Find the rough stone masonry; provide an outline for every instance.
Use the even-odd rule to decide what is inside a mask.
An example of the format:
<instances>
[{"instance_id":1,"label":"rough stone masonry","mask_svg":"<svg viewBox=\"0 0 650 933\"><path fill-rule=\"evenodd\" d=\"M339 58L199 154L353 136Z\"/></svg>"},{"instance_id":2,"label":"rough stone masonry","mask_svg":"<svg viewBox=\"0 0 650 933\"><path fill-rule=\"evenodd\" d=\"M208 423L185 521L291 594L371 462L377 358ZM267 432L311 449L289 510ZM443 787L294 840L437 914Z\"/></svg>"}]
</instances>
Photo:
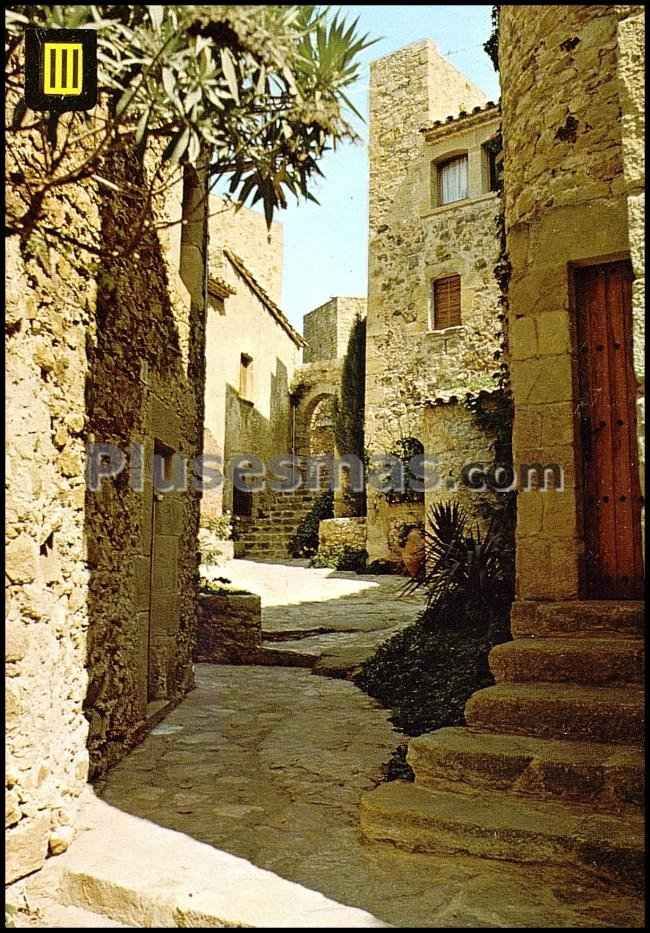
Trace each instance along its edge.
<instances>
[{"instance_id":1,"label":"rough stone masonry","mask_svg":"<svg viewBox=\"0 0 650 933\"><path fill-rule=\"evenodd\" d=\"M51 236L10 236L7 241L7 553L7 768L6 773L7 881L38 870L47 854L64 850L72 839L77 798L89 774L101 774L133 744L154 707L178 701L192 684L191 646L196 614L198 495L190 491L167 496L154 494L151 471L154 450L171 464L174 454L198 455L203 423L204 233L199 180L187 173L184 184L179 176L165 206L155 201L151 221L179 220L183 209L188 224L158 231L153 223L125 250L125 233L141 226L142 204L87 180L52 189L45 198L41 228L54 231ZM143 493L130 489L126 470L103 484L97 494L85 489L86 443L111 443L128 452L130 443L143 444L146 478ZM130 152L118 151L105 157L100 172L116 186L128 180L146 184L147 170ZM24 132L7 156L9 177L27 161L43 172L41 141ZM8 184L8 208L18 214L24 210L19 189Z\"/></svg>"},{"instance_id":2,"label":"rough stone masonry","mask_svg":"<svg viewBox=\"0 0 650 933\"><path fill-rule=\"evenodd\" d=\"M365 443L371 452L392 452L402 438L414 438L422 443L445 432L445 426L436 424L440 412L431 408L425 416L425 405L436 400L494 388L491 375L498 346L498 287L493 273L499 250L495 224L500 199L491 186L485 144L496 135L500 120L497 106L440 54L431 40L414 43L372 64L370 85L369 274L367 326ZM398 523L424 519L424 504L387 503L381 494L368 490L368 551L370 560L391 558L390 539ZM460 276L460 324L442 328L436 326L432 294L434 281L453 275ZM449 203L439 203L438 170L445 160L459 154L467 156L467 196ZM476 434L470 419L455 411L467 441L455 444L457 451L473 446ZM486 446L481 440L473 458ZM454 463L457 474L463 461Z\"/></svg>"}]
</instances>

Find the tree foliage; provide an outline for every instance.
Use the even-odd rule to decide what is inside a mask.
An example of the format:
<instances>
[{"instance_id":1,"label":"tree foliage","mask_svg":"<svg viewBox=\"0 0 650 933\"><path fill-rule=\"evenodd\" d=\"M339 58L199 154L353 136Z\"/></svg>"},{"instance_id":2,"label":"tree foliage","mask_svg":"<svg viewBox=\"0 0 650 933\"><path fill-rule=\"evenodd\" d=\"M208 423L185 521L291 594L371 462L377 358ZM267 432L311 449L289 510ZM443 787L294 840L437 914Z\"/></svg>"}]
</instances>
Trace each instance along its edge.
<instances>
[{"instance_id":1,"label":"tree foliage","mask_svg":"<svg viewBox=\"0 0 650 933\"><path fill-rule=\"evenodd\" d=\"M71 181L94 174L100 153L123 140L143 148L160 139L161 163L198 165L208 152L210 173L228 179L231 196L241 204L262 202L269 225L276 210L287 206L287 194L316 200L310 190L323 152L340 142L357 138L348 116L351 106L345 91L359 77L359 54L372 43L339 15L314 6L190 5L14 5L7 10L6 51L6 87L22 93L24 77L21 50L24 31L28 26L95 29L98 40L98 77L100 96L108 114L99 147L85 157ZM48 115L28 114L20 101L9 124L9 135L50 122ZM33 193L54 183L51 160L39 177L26 168L25 183ZM89 114L67 114L82 136L89 119Z\"/></svg>"},{"instance_id":2,"label":"tree foliage","mask_svg":"<svg viewBox=\"0 0 650 933\"><path fill-rule=\"evenodd\" d=\"M464 725L464 706L473 693L494 683L488 662L489 651L496 645L509 640L509 615L507 609L490 607L488 612L467 609L463 614L457 615L442 611L429 610L414 624L406 628L381 645L375 654L364 662L359 673L354 678L355 684L392 711L391 720L396 728L412 736L451 726Z\"/></svg>"},{"instance_id":3,"label":"tree foliage","mask_svg":"<svg viewBox=\"0 0 650 933\"><path fill-rule=\"evenodd\" d=\"M492 30L488 40L484 43L483 47L490 59L494 68L498 73L499 67L498 53L499 37L499 5L493 5L491 11L491 16Z\"/></svg>"},{"instance_id":4,"label":"tree foliage","mask_svg":"<svg viewBox=\"0 0 650 933\"><path fill-rule=\"evenodd\" d=\"M342 368L340 391L340 402L337 398L335 409L335 435L337 450L340 455L353 454L363 460L364 455L365 374L366 344L366 320L357 315L354 322L349 336L347 349Z\"/></svg>"},{"instance_id":5,"label":"tree foliage","mask_svg":"<svg viewBox=\"0 0 650 933\"><path fill-rule=\"evenodd\" d=\"M319 544L319 527L322 520L334 518L333 505L333 494L332 490L327 490L313 502L311 509L303 519L289 545L289 551L294 558L310 557L317 553Z\"/></svg>"},{"instance_id":6,"label":"tree foliage","mask_svg":"<svg viewBox=\"0 0 650 933\"><path fill-rule=\"evenodd\" d=\"M488 614L491 609L508 610L514 595L514 545L509 524L505 525L495 516L484 533L477 527L471 527L468 515L457 502L441 502L433 505L429 511L427 525L423 533L425 557L421 573L404 587L405 593L423 590L426 596L427 609L432 611L434 619L441 611L461 618L467 612Z\"/></svg>"},{"instance_id":7,"label":"tree foliage","mask_svg":"<svg viewBox=\"0 0 650 933\"><path fill-rule=\"evenodd\" d=\"M334 414L334 429L337 451L340 456L353 455L361 462L365 464L364 422L365 414L365 371L366 349L366 319L357 315L351 330L342 369L340 389L340 399L335 399ZM365 490L356 492L344 485L343 496L351 515L364 515L366 511L366 499Z\"/></svg>"}]
</instances>

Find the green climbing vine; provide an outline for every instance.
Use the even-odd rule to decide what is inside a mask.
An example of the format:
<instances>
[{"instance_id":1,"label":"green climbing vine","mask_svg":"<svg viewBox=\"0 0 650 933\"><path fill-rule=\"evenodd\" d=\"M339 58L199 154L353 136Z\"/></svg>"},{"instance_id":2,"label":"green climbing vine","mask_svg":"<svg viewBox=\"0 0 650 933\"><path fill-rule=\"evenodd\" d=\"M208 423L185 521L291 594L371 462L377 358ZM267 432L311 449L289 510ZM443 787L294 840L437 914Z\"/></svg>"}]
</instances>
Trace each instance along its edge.
<instances>
[{"instance_id":1,"label":"green climbing vine","mask_svg":"<svg viewBox=\"0 0 650 933\"><path fill-rule=\"evenodd\" d=\"M499 38L499 5L493 5L491 11L492 30L488 39L484 44L483 48L491 60L495 71L499 70L498 52Z\"/></svg>"},{"instance_id":2,"label":"green climbing vine","mask_svg":"<svg viewBox=\"0 0 650 933\"><path fill-rule=\"evenodd\" d=\"M495 383L495 391L467 397L464 403L479 428L494 437L492 446L494 467L501 466L512 472L513 467L512 434L514 411L508 360L508 289L512 270L507 248L504 206L503 138L500 128L488 145L494 155L497 166L496 179L496 189L501 197L495 223L498 246L498 257L493 271L498 287L497 335L499 346L493 357L498 366L492 375ZM499 518L514 537L516 506L516 490L498 494L496 502L486 498L482 508L486 518ZM499 68L498 48L499 44L499 5L494 5L491 12L492 32L483 46L497 72Z\"/></svg>"}]
</instances>

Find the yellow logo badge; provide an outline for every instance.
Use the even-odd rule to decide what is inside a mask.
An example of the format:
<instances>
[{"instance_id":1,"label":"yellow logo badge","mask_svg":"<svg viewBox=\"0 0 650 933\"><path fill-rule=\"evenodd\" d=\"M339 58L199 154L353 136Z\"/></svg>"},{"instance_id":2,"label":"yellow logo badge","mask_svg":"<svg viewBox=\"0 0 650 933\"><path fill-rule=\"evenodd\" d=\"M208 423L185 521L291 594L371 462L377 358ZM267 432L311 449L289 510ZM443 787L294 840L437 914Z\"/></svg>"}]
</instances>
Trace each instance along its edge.
<instances>
[{"instance_id":1,"label":"yellow logo badge","mask_svg":"<svg viewBox=\"0 0 650 933\"><path fill-rule=\"evenodd\" d=\"M44 80L43 89L45 94L66 95L78 95L82 92L83 82L83 47L81 43L63 43L45 42L44 47Z\"/></svg>"},{"instance_id":2,"label":"yellow logo badge","mask_svg":"<svg viewBox=\"0 0 650 933\"><path fill-rule=\"evenodd\" d=\"M31 110L58 113L69 111L89 110L96 106L97 98L97 35L95 29L43 29L29 26L25 31L25 103Z\"/></svg>"}]
</instances>

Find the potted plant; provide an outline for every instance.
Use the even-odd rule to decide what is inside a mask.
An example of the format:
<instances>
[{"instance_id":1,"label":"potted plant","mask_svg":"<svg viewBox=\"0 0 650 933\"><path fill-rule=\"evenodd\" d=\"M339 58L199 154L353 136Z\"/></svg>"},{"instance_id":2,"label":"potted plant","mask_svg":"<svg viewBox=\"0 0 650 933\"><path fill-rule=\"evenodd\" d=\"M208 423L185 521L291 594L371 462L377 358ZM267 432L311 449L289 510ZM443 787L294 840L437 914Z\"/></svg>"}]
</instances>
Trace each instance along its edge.
<instances>
[{"instance_id":1,"label":"potted plant","mask_svg":"<svg viewBox=\"0 0 650 933\"><path fill-rule=\"evenodd\" d=\"M398 527L397 538L400 549L401 559L404 567L409 576L414 577L419 575L424 565L425 555L424 526L422 522L404 523Z\"/></svg>"}]
</instances>

